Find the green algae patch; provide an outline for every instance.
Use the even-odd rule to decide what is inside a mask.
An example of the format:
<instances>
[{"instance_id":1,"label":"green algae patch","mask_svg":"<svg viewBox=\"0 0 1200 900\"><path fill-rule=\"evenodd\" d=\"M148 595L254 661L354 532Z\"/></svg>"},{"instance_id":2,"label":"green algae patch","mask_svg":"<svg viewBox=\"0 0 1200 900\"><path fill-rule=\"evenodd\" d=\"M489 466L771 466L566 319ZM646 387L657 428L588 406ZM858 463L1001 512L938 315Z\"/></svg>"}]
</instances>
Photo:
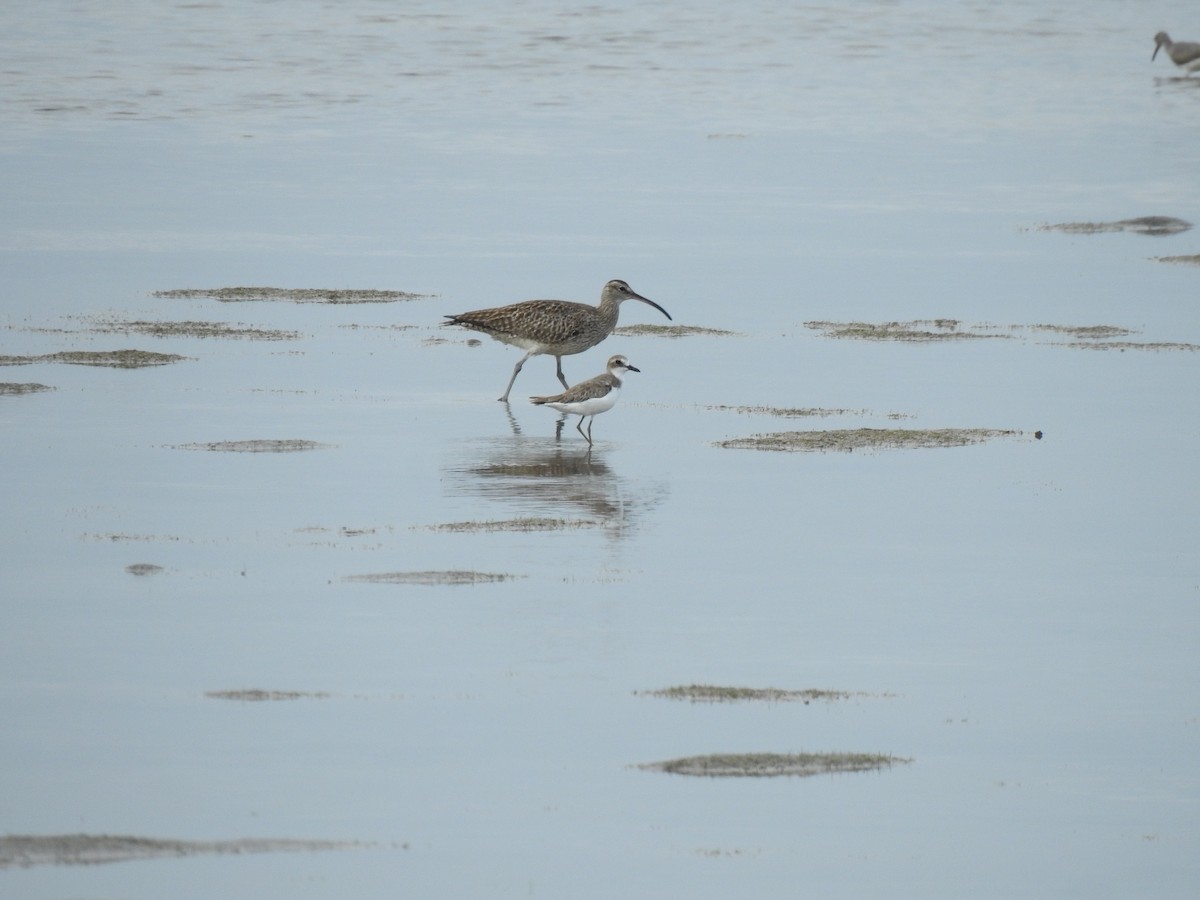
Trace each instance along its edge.
<instances>
[{"instance_id":1,"label":"green algae patch","mask_svg":"<svg viewBox=\"0 0 1200 900\"><path fill-rule=\"evenodd\" d=\"M211 289L178 289L155 291L151 296L168 299L212 299L221 302L278 302L336 304L356 304L389 303L425 299L432 296L402 291L350 289L302 289L267 287L226 287Z\"/></svg>"},{"instance_id":2,"label":"green algae patch","mask_svg":"<svg viewBox=\"0 0 1200 900\"><path fill-rule=\"evenodd\" d=\"M240 855L250 853L313 851L323 851L371 847L375 845L356 841L344 841L249 838L231 840L199 841L160 839L122 835L93 834L20 835L9 834L0 836L0 869L41 866L90 865L162 858L177 858L201 855Z\"/></svg>"},{"instance_id":3,"label":"green algae patch","mask_svg":"<svg viewBox=\"0 0 1200 900\"><path fill-rule=\"evenodd\" d=\"M207 691L204 696L208 698L244 702L272 702L289 701L303 699L328 699L331 695L326 692L287 691L275 690L250 689L234 689L228 690Z\"/></svg>"},{"instance_id":4,"label":"green algae patch","mask_svg":"<svg viewBox=\"0 0 1200 900\"><path fill-rule=\"evenodd\" d=\"M699 777L801 777L876 770L911 763L910 759L881 754L831 752L827 753L768 753L714 754L688 757L639 765L644 770Z\"/></svg>"},{"instance_id":5,"label":"green algae patch","mask_svg":"<svg viewBox=\"0 0 1200 900\"><path fill-rule=\"evenodd\" d=\"M797 431L760 434L717 442L715 446L730 449L746 449L797 452L815 452L902 449L925 449L958 447L981 443L998 438L1020 436L1022 432L1013 430L991 429L891 429L859 428L816 431Z\"/></svg>"},{"instance_id":6,"label":"green algae patch","mask_svg":"<svg viewBox=\"0 0 1200 900\"><path fill-rule=\"evenodd\" d=\"M721 329L684 325L635 324L617 327L613 333L622 336L655 336L673 338L678 338L696 336L737 336L737 332Z\"/></svg>"},{"instance_id":7,"label":"green algae patch","mask_svg":"<svg viewBox=\"0 0 1200 900\"><path fill-rule=\"evenodd\" d=\"M296 452L329 448L334 445L323 444L315 441L302 439L256 439L252 440L206 442L169 445L170 449L196 450L214 452L271 453Z\"/></svg>"},{"instance_id":8,"label":"green algae patch","mask_svg":"<svg viewBox=\"0 0 1200 900\"><path fill-rule=\"evenodd\" d=\"M216 321L163 321L102 319L93 321L93 330L105 333L133 333L162 338L186 337L191 338L217 338L272 341L295 340L301 337L300 331L260 328L252 326Z\"/></svg>"},{"instance_id":9,"label":"green algae patch","mask_svg":"<svg viewBox=\"0 0 1200 900\"><path fill-rule=\"evenodd\" d=\"M386 584L403 584L432 586L437 585L470 585L514 580L520 576L502 573L492 573L464 570L447 570L443 571L419 571L374 573L346 576L343 581L351 583Z\"/></svg>"},{"instance_id":10,"label":"green algae patch","mask_svg":"<svg viewBox=\"0 0 1200 900\"><path fill-rule=\"evenodd\" d=\"M18 396L55 390L54 387L38 383L0 383L0 396Z\"/></svg>"},{"instance_id":11,"label":"green algae patch","mask_svg":"<svg viewBox=\"0 0 1200 900\"><path fill-rule=\"evenodd\" d=\"M57 363L130 369L166 365L188 359L188 357L176 354L168 354L129 349L113 351L65 351L37 356L0 356L0 366L9 365L24 365L42 363Z\"/></svg>"},{"instance_id":12,"label":"green algae patch","mask_svg":"<svg viewBox=\"0 0 1200 900\"><path fill-rule=\"evenodd\" d=\"M641 695L671 700L698 703L775 702L800 702L806 704L816 701L832 702L871 695L860 692L818 689L789 690L774 688L757 688L693 684L635 693Z\"/></svg>"},{"instance_id":13,"label":"green algae patch","mask_svg":"<svg viewBox=\"0 0 1200 900\"><path fill-rule=\"evenodd\" d=\"M602 527L603 523L595 520L550 518L546 517L525 517L503 520L469 521L436 524L427 526L417 526L433 531L452 533L534 532L542 532L586 528Z\"/></svg>"},{"instance_id":14,"label":"green algae patch","mask_svg":"<svg viewBox=\"0 0 1200 900\"><path fill-rule=\"evenodd\" d=\"M1148 216L1109 222L1084 222L1036 225L1036 230L1083 235L1105 233L1126 232L1152 236L1162 236L1178 234L1193 228L1192 223L1177 218L1166 216Z\"/></svg>"}]
</instances>

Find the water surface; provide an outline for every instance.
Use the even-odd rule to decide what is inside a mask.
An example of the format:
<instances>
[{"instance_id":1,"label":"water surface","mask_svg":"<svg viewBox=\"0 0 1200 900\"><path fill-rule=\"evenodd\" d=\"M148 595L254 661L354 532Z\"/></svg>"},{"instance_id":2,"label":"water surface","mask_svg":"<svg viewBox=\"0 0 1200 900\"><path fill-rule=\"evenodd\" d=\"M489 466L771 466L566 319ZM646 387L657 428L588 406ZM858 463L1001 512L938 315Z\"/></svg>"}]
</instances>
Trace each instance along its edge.
<instances>
[{"instance_id":1,"label":"water surface","mask_svg":"<svg viewBox=\"0 0 1200 900\"><path fill-rule=\"evenodd\" d=\"M3 869L3 896L793 896L1193 896L1200 880L1197 778L1198 353L1187 349L1094 349L1033 325L1122 327L1132 344L1200 344L1196 268L1153 259L1199 252L1195 230L1168 237L1043 232L1038 225L1164 215L1200 222L1198 85L1151 56L1154 32L1185 30L1184 5L943 3L839 5L602 4L284 4L242 1L217 4L10 3L0 15L2 356L138 348L188 359L137 371L43 363L0 369L0 378L55 390L0 398L0 439L9 483L2 537L5 625L0 631L0 833L130 835L165 841L358 841L354 849ZM522 398L555 389L552 360L529 361L507 407L496 402L517 352L437 325L443 314L548 295L592 302L618 276L686 324L735 333L677 338L619 335L563 365L572 382L597 374L614 351L638 365L617 408L596 420L591 458L573 427ZM718 441L796 428L1011 429L1018 436L957 448L806 454L723 449ZM882 753L913 760L889 770L812 778L701 779L644 771L641 764L706 753ZM232 302L155 291L246 286L413 291L418 299L372 304ZM1000 337L924 343L833 339L805 322L906 322L940 317ZM852 698L818 703L683 703L646 693L686 684L852 692ZM211 321L299 335L277 340L106 332L99 321ZM463 571L506 577L474 584L398 583L360 576ZM843 414L802 420L720 407L827 408ZM219 449L243 441L313 441L291 453ZM537 517L568 523L548 531L487 526ZM628 306L622 323L654 323L657 312Z\"/></svg>"}]
</instances>

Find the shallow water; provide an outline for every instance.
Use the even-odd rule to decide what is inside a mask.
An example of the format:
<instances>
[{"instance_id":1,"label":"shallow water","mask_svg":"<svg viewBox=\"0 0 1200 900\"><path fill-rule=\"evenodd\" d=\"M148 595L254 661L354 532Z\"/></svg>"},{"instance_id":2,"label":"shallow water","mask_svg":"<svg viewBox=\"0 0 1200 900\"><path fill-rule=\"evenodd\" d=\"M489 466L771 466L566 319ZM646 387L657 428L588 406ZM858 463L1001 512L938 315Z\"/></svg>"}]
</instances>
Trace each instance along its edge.
<instances>
[{"instance_id":1,"label":"shallow water","mask_svg":"<svg viewBox=\"0 0 1200 900\"><path fill-rule=\"evenodd\" d=\"M1199 268L1153 258L1197 253L1200 236L1048 233L1037 226L1165 215L1200 222L1199 83L1150 58L1155 31L1184 29L1183 11L1107 3L770 6L480 4L469 9L352 4L9 4L0 12L2 356L133 348L189 358L136 371L45 363L0 368L0 381L52 385L53 391L0 397L0 440L9 486L1 536L6 622L0 633L0 835L112 834L209 843L240 839L364 842L359 849L0 869L0 896L793 896L1192 896L1200 883L1197 750L1199 352L1137 345L1200 344ZM590 458L573 425L523 399L555 388L552 360L529 361L507 407L496 402L518 353L437 324L445 314L545 295L593 302L614 276L666 307L678 323L735 332L677 338L619 335L563 364L572 383L599 372L613 351L637 364L618 407L596 421ZM694 778L641 770L642 764L709 753L880 752L913 761L887 770L811 778ZM1007 429L1021 434L966 447L815 453L723 449L716 442L763 433L834 428ZM416 300L354 305L154 296L160 290L246 286L414 291ZM997 339L922 343L831 338L805 322L904 322L949 317ZM853 698L805 703L684 703L645 693L686 684L855 692ZM113 333L96 327L109 321L210 321L300 334L294 341ZM1129 349L1096 350L1044 325L1127 327ZM389 574L462 571L509 577L477 584L394 583ZM838 416L796 419L719 407L836 408ZM292 453L220 450L241 441L313 441ZM622 324L665 324L652 308L628 304ZM550 532L488 525L540 517L566 523ZM226 691L281 692L259 703L228 698Z\"/></svg>"}]
</instances>

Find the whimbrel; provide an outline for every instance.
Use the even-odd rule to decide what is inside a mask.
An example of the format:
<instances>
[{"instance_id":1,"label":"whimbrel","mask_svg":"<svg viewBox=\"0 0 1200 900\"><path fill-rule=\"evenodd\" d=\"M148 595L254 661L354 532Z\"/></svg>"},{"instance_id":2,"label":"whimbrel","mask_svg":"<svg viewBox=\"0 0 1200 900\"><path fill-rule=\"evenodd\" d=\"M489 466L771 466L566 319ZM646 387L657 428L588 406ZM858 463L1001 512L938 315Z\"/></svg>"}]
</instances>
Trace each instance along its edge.
<instances>
[{"instance_id":1,"label":"whimbrel","mask_svg":"<svg viewBox=\"0 0 1200 900\"><path fill-rule=\"evenodd\" d=\"M616 404L622 385L621 377L626 371L641 372L628 362L625 356L618 354L608 360L606 372L578 384L557 395L530 397L531 402L537 405L545 405L567 414L575 414L581 416L576 428L587 441L590 448L592 444L591 432L594 416L607 411ZM588 431L584 433L582 425L585 418L589 418Z\"/></svg>"},{"instance_id":2,"label":"whimbrel","mask_svg":"<svg viewBox=\"0 0 1200 900\"><path fill-rule=\"evenodd\" d=\"M519 347L527 352L516 364L509 382L499 401L507 402L513 383L527 360L533 356L547 354L555 356L558 377L565 389L569 387L561 367L561 357L583 352L603 341L616 327L621 303L631 299L643 302L657 309L670 320L670 314L656 303L634 292L624 280L610 280L603 288L599 306L559 300L530 300L506 306L445 316L448 321L442 324L458 325L484 333L499 341Z\"/></svg>"},{"instance_id":3,"label":"whimbrel","mask_svg":"<svg viewBox=\"0 0 1200 900\"><path fill-rule=\"evenodd\" d=\"M1173 42L1166 32L1159 32L1155 37L1156 46L1152 56L1152 62L1160 49L1164 48L1171 61L1190 75L1194 71L1200 70L1200 43L1190 42Z\"/></svg>"}]
</instances>

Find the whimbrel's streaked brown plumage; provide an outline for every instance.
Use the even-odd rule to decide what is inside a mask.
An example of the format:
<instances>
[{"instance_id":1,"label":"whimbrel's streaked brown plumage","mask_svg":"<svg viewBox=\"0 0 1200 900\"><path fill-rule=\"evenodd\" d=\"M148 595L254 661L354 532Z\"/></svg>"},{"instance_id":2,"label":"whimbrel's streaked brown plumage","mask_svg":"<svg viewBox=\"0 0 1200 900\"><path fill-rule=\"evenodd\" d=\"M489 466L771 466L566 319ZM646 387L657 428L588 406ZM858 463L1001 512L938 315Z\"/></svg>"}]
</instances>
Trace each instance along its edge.
<instances>
[{"instance_id":1,"label":"whimbrel's streaked brown plumage","mask_svg":"<svg viewBox=\"0 0 1200 900\"><path fill-rule=\"evenodd\" d=\"M564 413L580 415L576 430L592 445L591 430L595 415L608 411L616 404L622 385L621 377L626 371L641 372L619 353L608 360L606 372L578 384L557 395L530 397L531 402L537 405L545 405ZM589 426L586 434L582 428L584 418L589 418Z\"/></svg>"},{"instance_id":2,"label":"whimbrel's streaked brown plumage","mask_svg":"<svg viewBox=\"0 0 1200 900\"><path fill-rule=\"evenodd\" d=\"M1172 62L1189 74L1200 69L1200 43L1190 42L1173 42L1166 32L1159 32L1155 37L1156 46L1152 56L1152 62L1160 49L1164 49Z\"/></svg>"},{"instance_id":3,"label":"whimbrel's streaked brown plumage","mask_svg":"<svg viewBox=\"0 0 1200 900\"><path fill-rule=\"evenodd\" d=\"M500 401L507 402L513 384L524 364L531 356L547 354L555 356L558 377L565 389L569 387L561 368L561 356L578 354L602 342L616 327L621 303L631 299L643 302L657 309L670 319L669 313L656 303L634 292L624 280L610 280L604 287L598 306L559 300L530 300L506 306L446 316L448 321L442 324L458 325L484 333L499 341L519 347L527 352L517 363Z\"/></svg>"}]
</instances>

